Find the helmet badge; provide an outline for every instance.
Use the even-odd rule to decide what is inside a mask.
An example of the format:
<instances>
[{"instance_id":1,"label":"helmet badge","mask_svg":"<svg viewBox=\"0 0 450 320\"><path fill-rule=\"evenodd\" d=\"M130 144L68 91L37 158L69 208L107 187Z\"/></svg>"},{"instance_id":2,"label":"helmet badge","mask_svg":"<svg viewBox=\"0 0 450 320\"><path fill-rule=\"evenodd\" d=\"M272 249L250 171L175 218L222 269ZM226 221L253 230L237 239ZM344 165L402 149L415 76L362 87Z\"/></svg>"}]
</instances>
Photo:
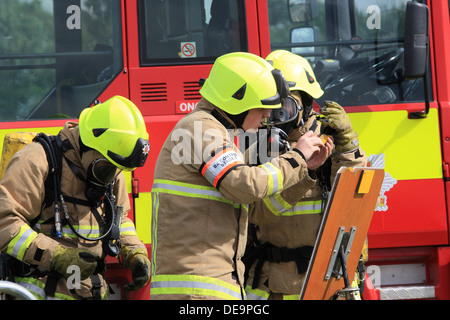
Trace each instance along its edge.
<instances>
[{"instance_id":1,"label":"helmet badge","mask_svg":"<svg viewBox=\"0 0 450 320\"><path fill-rule=\"evenodd\" d=\"M150 150L150 145L148 144L146 144L144 145L142 150L144 155L148 155L148 154Z\"/></svg>"}]
</instances>

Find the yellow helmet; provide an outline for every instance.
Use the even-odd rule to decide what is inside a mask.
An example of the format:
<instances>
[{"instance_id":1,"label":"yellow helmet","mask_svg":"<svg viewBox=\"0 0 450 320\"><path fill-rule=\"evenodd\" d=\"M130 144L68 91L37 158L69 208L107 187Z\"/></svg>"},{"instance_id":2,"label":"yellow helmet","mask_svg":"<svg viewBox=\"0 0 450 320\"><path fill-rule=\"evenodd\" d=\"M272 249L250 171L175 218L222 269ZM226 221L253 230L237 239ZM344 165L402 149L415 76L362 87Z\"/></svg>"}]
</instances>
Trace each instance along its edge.
<instances>
[{"instance_id":1,"label":"yellow helmet","mask_svg":"<svg viewBox=\"0 0 450 320\"><path fill-rule=\"evenodd\" d=\"M127 171L131 171L138 167L143 166L147 158L150 148L148 140L149 136L146 130L145 122L142 115L137 107L129 100L120 96L115 96L105 102L83 110L80 115L79 124L80 137L83 144L100 152L103 156L120 169Z\"/></svg>"},{"instance_id":2,"label":"yellow helmet","mask_svg":"<svg viewBox=\"0 0 450 320\"><path fill-rule=\"evenodd\" d=\"M267 61L256 55L244 52L234 52L219 57L215 62L208 77L201 88L200 93L203 97L216 106L226 112L232 115L237 115L256 108L264 108L273 109L281 107L281 99L285 97L289 94L287 83L283 75L280 71L273 68Z\"/></svg>"},{"instance_id":3,"label":"yellow helmet","mask_svg":"<svg viewBox=\"0 0 450 320\"><path fill-rule=\"evenodd\" d=\"M301 91L305 92L315 99L320 98L324 93L320 85L317 81L311 66L305 58L291 52L284 50L277 50L272 52L266 57L266 61L270 62L274 68L279 69L282 71L285 77L288 82L290 91Z\"/></svg>"}]
</instances>

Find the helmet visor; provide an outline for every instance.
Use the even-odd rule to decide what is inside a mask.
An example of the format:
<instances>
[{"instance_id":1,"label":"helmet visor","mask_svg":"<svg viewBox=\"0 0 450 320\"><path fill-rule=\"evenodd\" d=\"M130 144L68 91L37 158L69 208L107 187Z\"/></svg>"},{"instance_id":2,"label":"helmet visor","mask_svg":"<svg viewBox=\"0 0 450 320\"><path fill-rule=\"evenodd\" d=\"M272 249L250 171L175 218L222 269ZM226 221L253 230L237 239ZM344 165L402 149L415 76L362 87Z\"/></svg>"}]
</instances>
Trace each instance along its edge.
<instances>
[{"instance_id":1,"label":"helmet visor","mask_svg":"<svg viewBox=\"0 0 450 320\"><path fill-rule=\"evenodd\" d=\"M142 138L139 138L136 143L135 147L133 151L129 156L125 157L117 154L109 150L107 154L113 161L122 166L127 170L133 170L137 167L142 167L145 163L150 150L150 145L148 141Z\"/></svg>"},{"instance_id":2,"label":"helmet visor","mask_svg":"<svg viewBox=\"0 0 450 320\"><path fill-rule=\"evenodd\" d=\"M274 77L277 89L277 93L275 96L271 97L261 100L262 105L278 105L283 99L289 95L289 85L281 71L277 69L273 69L272 72L273 77Z\"/></svg>"},{"instance_id":3,"label":"helmet visor","mask_svg":"<svg viewBox=\"0 0 450 320\"><path fill-rule=\"evenodd\" d=\"M270 117L266 119L266 126L278 126L282 124L288 123L296 120L299 114L302 109L294 98L290 96L289 95L281 101L282 107L278 109L274 109L271 113Z\"/></svg>"}]
</instances>

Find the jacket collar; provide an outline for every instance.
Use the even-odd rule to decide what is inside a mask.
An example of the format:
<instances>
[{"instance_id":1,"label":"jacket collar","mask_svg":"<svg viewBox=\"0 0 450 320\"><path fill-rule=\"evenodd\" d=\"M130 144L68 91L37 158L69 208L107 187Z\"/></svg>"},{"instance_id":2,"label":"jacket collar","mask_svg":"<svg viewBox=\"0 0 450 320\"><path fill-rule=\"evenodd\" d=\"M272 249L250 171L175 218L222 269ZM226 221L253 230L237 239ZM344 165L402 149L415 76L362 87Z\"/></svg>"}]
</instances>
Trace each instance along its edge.
<instances>
[{"instance_id":1,"label":"jacket collar","mask_svg":"<svg viewBox=\"0 0 450 320\"><path fill-rule=\"evenodd\" d=\"M237 129L237 127L233 120L222 110L214 105L204 98L202 98L199 102L196 108L193 112L197 112L202 111L207 112L211 114L223 125L228 129Z\"/></svg>"}]
</instances>

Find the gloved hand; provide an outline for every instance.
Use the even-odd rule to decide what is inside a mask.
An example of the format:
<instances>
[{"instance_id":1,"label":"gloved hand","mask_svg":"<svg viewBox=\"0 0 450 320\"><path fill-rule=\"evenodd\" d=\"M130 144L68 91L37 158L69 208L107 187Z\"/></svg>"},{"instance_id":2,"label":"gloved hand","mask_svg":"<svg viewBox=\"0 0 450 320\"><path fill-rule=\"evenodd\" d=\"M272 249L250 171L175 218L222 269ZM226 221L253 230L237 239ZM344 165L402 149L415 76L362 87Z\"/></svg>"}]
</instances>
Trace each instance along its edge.
<instances>
[{"instance_id":1,"label":"gloved hand","mask_svg":"<svg viewBox=\"0 0 450 320\"><path fill-rule=\"evenodd\" d=\"M80 267L80 277L82 281L92 275L97 267L97 261L100 260L100 257L93 253L85 249L75 248L66 248L60 245L58 245L55 250L52 259L52 264L51 269L57 272L67 278L71 276L73 272L68 273L68 267L74 265Z\"/></svg>"},{"instance_id":2,"label":"gloved hand","mask_svg":"<svg viewBox=\"0 0 450 320\"><path fill-rule=\"evenodd\" d=\"M336 152L341 153L349 152L358 148L359 144L356 132L353 129L349 118L345 111L338 103L330 101L324 101L325 106L320 109L320 113L324 116L320 120L324 126L327 126L335 131L333 135Z\"/></svg>"},{"instance_id":3,"label":"gloved hand","mask_svg":"<svg viewBox=\"0 0 450 320\"><path fill-rule=\"evenodd\" d=\"M132 282L126 285L126 289L130 291L136 291L140 289L146 285L150 278L150 262L148 258L147 250L144 248L137 248L131 251L127 246L122 246L121 250L121 254L123 258L124 262L124 266L131 270L132 278Z\"/></svg>"}]
</instances>

